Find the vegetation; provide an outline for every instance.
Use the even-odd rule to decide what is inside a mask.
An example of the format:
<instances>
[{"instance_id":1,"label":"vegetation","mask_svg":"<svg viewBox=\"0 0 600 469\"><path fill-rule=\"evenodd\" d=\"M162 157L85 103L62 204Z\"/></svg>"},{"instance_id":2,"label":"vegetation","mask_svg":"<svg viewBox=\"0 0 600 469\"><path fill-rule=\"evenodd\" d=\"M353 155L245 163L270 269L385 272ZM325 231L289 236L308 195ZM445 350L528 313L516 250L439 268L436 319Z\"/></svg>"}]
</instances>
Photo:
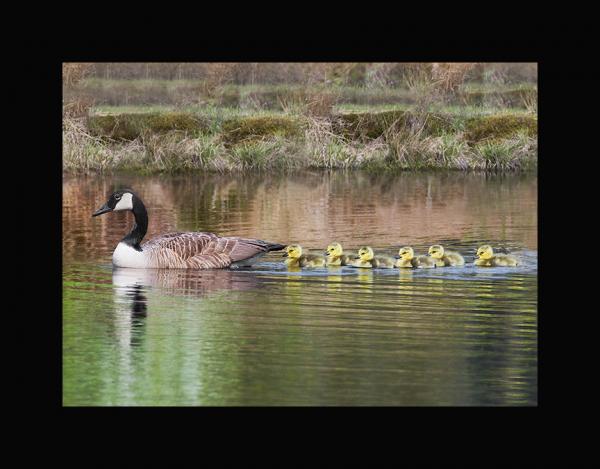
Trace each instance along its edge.
<instances>
[{"instance_id":1,"label":"vegetation","mask_svg":"<svg viewBox=\"0 0 600 469\"><path fill-rule=\"evenodd\" d=\"M202 170L229 171L250 169L333 168L366 168L377 170L432 168L501 171L534 169L537 165L537 95L535 83L498 78L498 70L483 72L480 64L383 64L280 64L281 69L272 64L260 73L275 73L267 83L244 82L242 74L235 78L236 64L203 64L203 79L166 80L98 78L99 64L63 64L63 167L66 171L87 172L126 169L148 172ZM311 78L306 85L288 78L301 71ZM288 84L276 81L287 75Z\"/></svg>"}]
</instances>

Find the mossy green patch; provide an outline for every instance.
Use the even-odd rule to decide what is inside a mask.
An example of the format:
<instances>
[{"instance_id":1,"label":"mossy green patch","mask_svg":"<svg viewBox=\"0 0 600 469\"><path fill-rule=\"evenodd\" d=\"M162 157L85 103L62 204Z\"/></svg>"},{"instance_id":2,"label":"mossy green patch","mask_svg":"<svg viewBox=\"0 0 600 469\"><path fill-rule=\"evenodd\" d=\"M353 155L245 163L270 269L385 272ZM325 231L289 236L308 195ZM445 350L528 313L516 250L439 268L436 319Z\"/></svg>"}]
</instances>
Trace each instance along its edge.
<instances>
[{"instance_id":1,"label":"mossy green patch","mask_svg":"<svg viewBox=\"0 0 600 469\"><path fill-rule=\"evenodd\" d=\"M302 122L300 119L286 116L262 116L260 117L241 117L229 119L223 122L221 129L221 137L224 143L228 145L234 145L243 142L247 143L253 141L261 140L265 138L278 136L285 137L299 137L302 133Z\"/></svg>"},{"instance_id":2,"label":"mossy green patch","mask_svg":"<svg viewBox=\"0 0 600 469\"><path fill-rule=\"evenodd\" d=\"M521 132L530 137L537 137L537 116L512 115L508 114L507 115L481 116L467 119L465 127L465 139L471 144L487 140L492 140L508 138Z\"/></svg>"},{"instance_id":3,"label":"mossy green patch","mask_svg":"<svg viewBox=\"0 0 600 469\"><path fill-rule=\"evenodd\" d=\"M88 127L92 135L107 137L114 139L133 140L145 133L163 133L175 130L187 133L198 133L208 130L208 122L200 116L188 113L168 112L159 112L155 113L135 113L112 115L93 115L88 118Z\"/></svg>"}]
</instances>

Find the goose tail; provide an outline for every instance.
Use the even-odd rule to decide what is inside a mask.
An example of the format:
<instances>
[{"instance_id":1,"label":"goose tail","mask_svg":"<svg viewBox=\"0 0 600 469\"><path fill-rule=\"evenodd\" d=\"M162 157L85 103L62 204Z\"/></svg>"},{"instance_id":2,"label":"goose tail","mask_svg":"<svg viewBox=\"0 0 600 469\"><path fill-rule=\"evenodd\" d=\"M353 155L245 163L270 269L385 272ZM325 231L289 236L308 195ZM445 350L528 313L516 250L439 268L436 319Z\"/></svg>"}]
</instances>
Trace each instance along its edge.
<instances>
[{"instance_id":1,"label":"goose tail","mask_svg":"<svg viewBox=\"0 0 600 469\"><path fill-rule=\"evenodd\" d=\"M287 245L276 243L264 242L266 246L267 252L274 251L279 251L285 248L286 246Z\"/></svg>"}]
</instances>

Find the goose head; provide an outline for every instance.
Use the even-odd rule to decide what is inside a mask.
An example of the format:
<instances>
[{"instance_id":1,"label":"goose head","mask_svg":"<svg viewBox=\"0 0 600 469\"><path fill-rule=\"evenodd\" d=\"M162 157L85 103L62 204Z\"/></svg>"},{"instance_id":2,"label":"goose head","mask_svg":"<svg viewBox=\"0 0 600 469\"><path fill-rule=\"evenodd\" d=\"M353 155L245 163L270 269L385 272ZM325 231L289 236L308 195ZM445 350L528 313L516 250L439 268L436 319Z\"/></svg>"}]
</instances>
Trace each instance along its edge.
<instances>
[{"instance_id":1,"label":"goose head","mask_svg":"<svg viewBox=\"0 0 600 469\"><path fill-rule=\"evenodd\" d=\"M300 258L302 255L302 247L299 245L288 245L285 250L283 257L288 257L294 259Z\"/></svg>"},{"instance_id":2,"label":"goose head","mask_svg":"<svg viewBox=\"0 0 600 469\"><path fill-rule=\"evenodd\" d=\"M479 247L476 254L480 259L489 259L493 257L494 255L492 247L489 245L482 245L484 246Z\"/></svg>"},{"instance_id":3,"label":"goose head","mask_svg":"<svg viewBox=\"0 0 600 469\"><path fill-rule=\"evenodd\" d=\"M112 211L133 210L134 208L134 203L138 203L139 199L131 190L120 190L113 193L105 204L92 214L92 218Z\"/></svg>"},{"instance_id":4,"label":"goose head","mask_svg":"<svg viewBox=\"0 0 600 469\"><path fill-rule=\"evenodd\" d=\"M325 253L324 253L326 256L337 257L341 256L343 254L343 250L341 244L336 242L334 242L328 246Z\"/></svg>"},{"instance_id":5,"label":"goose head","mask_svg":"<svg viewBox=\"0 0 600 469\"><path fill-rule=\"evenodd\" d=\"M372 248L368 246L364 246L359 249L358 253L360 260L365 261L369 261L373 259L374 255Z\"/></svg>"},{"instance_id":6,"label":"goose head","mask_svg":"<svg viewBox=\"0 0 600 469\"><path fill-rule=\"evenodd\" d=\"M444 255L444 250L443 246L439 245L433 245L428 249L428 254L432 257L436 259L441 259Z\"/></svg>"},{"instance_id":7,"label":"goose head","mask_svg":"<svg viewBox=\"0 0 600 469\"><path fill-rule=\"evenodd\" d=\"M404 260L410 260L414 258L414 251L412 247L406 246L402 247L399 251L399 255L397 258Z\"/></svg>"}]
</instances>

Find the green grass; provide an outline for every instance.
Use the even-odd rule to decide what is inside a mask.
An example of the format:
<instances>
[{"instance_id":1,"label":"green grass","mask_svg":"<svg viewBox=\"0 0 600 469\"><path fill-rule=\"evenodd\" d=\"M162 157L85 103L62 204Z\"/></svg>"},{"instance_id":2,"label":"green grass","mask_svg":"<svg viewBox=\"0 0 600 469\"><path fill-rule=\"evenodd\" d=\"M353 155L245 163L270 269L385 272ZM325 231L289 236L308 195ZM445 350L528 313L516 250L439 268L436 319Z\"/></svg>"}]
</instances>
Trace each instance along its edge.
<instances>
[{"instance_id":1,"label":"green grass","mask_svg":"<svg viewBox=\"0 0 600 469\"><path fill-rule=\"evenodd\" d=\"M230 117L249 116L269 116L286 114L282 111L272 110L258 110L242 109L234 107L225 107L209 105L194 105L184 106L162 105L137 105L121 106L99 105L90 108L90 115L111 115L141 113L172 112L186 112L200 114L210 118L222 120Z\"/></svg>"},{"instance_id":2,"label":"green grass","mask_svg":"<svg viewBox=\"0 0 600 469\"><path fill-rule=\"evenodd\" d=\"M537 83L529 83L507 84L500 83L480 82L469 82L462 85L461 89L466 92L504 92L518 90L537 90Z\"/></svg>"},{"instance_id":3,"label":"green grass","mask_svg":"<svg viewBox=\"0 0 600 469\"><path fill-rule=\"evenodd\" d=\"M260 118L253 117L235 122L234 129L238 129L241 121L247 128L245 133L232 135L225 132L187 132L180 130L167 130L160 132L142 132L131 140L101 137L90 133L83 120L66 122L63 131L63 167L66 171L83 173L122 170L149 172L266 170L273 169L290 170L303 167L334 169L339 168L363 168L377 170L410 169L442 169L507 171L536 169L537 163L537 138L529 126L516 126L509 132L510 126L499 126L501 133L494 138L470 138L471 134L454 127L457 122L450 122L448 130L440 127L433 131L425 126L417 127L391 125L380 134L372 138L339 132L331 120L307 118L301 126L287 128L294 118L266 121ZM483 117L480 122L485 132L495 128ZM509 116L509 124L514 124L514 117Z\"/></svg>"},{"instance_id":4,"label":"green grass","mask_svg":"<svg viewBox=\"0 0 600 469\"><path fill-rule=\"evenodd\" d=\"M224 120L230 118L248 116L278 116L287 114L282 110L260 109L243 109L235 107L222 107L202 105L179 106L167 105L140 105L120 106L98 105L90 109L90 115L109 115L166 112L186 112L200 114L212 119ZM434 112L464 116L470 116L501 114L505 113L523 115L532 114L524 108L507 108L498 106L452 105L431 105L430 110ZM346 103L333 106L333 112L337 114L394 111L400 110L405 111L415 107L411 104L387 104L375 105Z\"/></svg>"}]
</instances>

